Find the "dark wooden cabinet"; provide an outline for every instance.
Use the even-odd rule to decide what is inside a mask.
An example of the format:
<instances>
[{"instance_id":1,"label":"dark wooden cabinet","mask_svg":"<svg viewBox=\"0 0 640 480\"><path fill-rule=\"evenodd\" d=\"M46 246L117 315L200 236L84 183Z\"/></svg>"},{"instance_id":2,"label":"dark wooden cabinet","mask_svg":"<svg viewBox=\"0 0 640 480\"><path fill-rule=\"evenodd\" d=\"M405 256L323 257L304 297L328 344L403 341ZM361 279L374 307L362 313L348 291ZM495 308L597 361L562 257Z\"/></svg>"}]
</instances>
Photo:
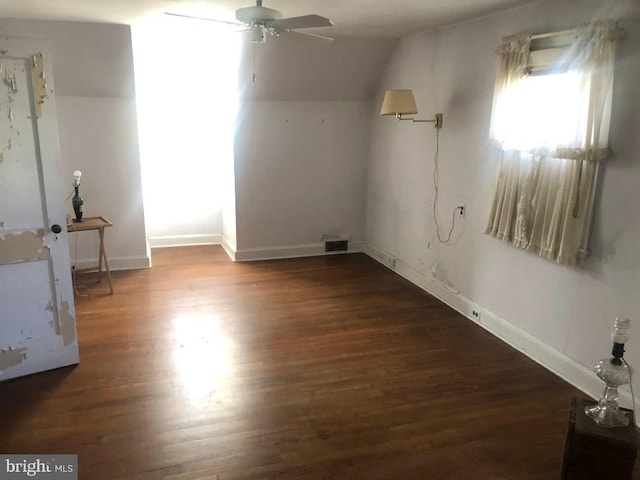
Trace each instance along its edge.
<instances>
[{"instance_id":1,"label":"dark wooden cabinet","mask_svg":"<svg viewBox=\"0 0 640 480\"><path fill-rule=\"evenodd\" d=\"M633 412L625 410L631 421L628 427L605 428L598 425L585 414L585 407L595 405L595 401L575 398L572 402L564 455L562 475L562 480L631 480L637 451L637 433Z\"/></svg>"}]
</instances>

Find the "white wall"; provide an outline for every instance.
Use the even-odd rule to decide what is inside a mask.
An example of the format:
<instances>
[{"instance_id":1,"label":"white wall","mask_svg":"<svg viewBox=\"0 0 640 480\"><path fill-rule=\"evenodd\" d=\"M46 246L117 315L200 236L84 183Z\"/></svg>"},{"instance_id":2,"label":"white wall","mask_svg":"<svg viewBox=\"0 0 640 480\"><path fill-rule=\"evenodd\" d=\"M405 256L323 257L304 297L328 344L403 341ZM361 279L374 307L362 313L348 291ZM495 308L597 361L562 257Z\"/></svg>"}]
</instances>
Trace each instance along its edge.
<instances>
[{"instance_id":1,"label":"white wall","mask_svg":"<svg viewBox=\"0 0 640 480\"><path fill-rule=\"evenodd\" d=\"M246 43L240 71L242 98L235 141L235 193L238 260L324 254L322 236L329 234L351 237L350 251L361 251L364 241L366 165L368 157L371 109L379 77L397 41L386 39L338 39L333 44L283 36L269 37L266 44L253 47ZM256 82L250 81L255 70Z\"/></svg>"},{"instance_id":2,"label":"white wall","mask_svg":"<svg viewBox=\"0 0 640 480\"><path fill-rule=\"evenodd\" d=\"M626 316L636 321L627 353L631 364L640 365L640 296L637 291L640 280L640 187L640 141L636 132L640 121L638 102L640 95L640 7L631 0L610 1L576 0L560 2L544 1L447 28L403 38L391 58L377 94L378 103L388 88L413 88L422 117L444 112L444 126L440 133L440 220L448 230L452 208L466 203L466 217L455 229L452 245L441 245L435 240L431 208L433 197L432 175L436 133L430 124L400 124L389 118L373 118L367 200L367 252L390 264L397 258L396 269L469 315L474 308L481 313L480 323L587 390L596 391L602 386L586 373L596 361L610 352L610 333L615 316ZM619 18L629 37L619 43L610 144L614 153L603 175L601 200L597 208L593 257L585 270L562 267L484 235L499 154L487 145L497 58L494 54L503 36L525 31L536 33L560 30L600 18Z\"/></svg>"},{"instance_id":3,"label":"white wall","mask_svg":"<svg viewBox=\"0 0 640 480\"><path fill-rule=\"evenodd\" d=\"M84 216L104 216L114 224L105 231L105 242L111 269L143 268L150 265L150 259L147 253L137 136L137 128L135 100L126 98L110 98L58 96L56 100L59 120L59 132L62 157L63 180L72 180L72 171L79 168L83 173L81 181L80 192L84 200ZM69 240L72 263L90 263L97 259L98 245L98 232L83 232L71 235ZM66 210L73 215L73 207L67 201Z\"/></svg>"},{"instance_id":4,"label":"white wall","mask_svg":"<svg viewBox=\"0 0 640 480\"><path fill-rule=\"evenodd\" d=\"M105 232L107 250L112 268L137 268L149 265L146 243L141 188L130 28L126 26L67 22L0 19L0 29L5 36L47 38L52 45L54 78L60 140L62 181L71 190L72 172L77 169L84 171L80 190L85 202L85 216L103 215L115 224ZM86 232L70 237L71 258L82 264L97 258L98 251L97 234ZM70 214L73 210L69 201L65 208Z\"/></svg>"},{"instance_id":5,"label":"white wall","mask_svg":"<svg viewBox=\"0 0 640 480\"><path fill-rule=\"evenodd\" d=\"M236 187L238 252L278 249L282 254L273 253L268 256L317 253L324 234L341 234L350 236L355 244L364 240L366 164L368 155L370 106L369 101L337 102L319 102L252 102L244 106L241 113L239 132L236 143Z\"/></svg>"},{"instance_id":6,"label":"white wall","mask_svg":"<svg viewBox=\"0 0 640 480\"><path fill-rule=\"evenodd\" d=\"M235 174L234 162L229 162L225 164L221 173L221 181L224 186L222 197L222 244L230 258L235 260L235 253L237 249L236 207Z\"/></svg>"}]
</instances>

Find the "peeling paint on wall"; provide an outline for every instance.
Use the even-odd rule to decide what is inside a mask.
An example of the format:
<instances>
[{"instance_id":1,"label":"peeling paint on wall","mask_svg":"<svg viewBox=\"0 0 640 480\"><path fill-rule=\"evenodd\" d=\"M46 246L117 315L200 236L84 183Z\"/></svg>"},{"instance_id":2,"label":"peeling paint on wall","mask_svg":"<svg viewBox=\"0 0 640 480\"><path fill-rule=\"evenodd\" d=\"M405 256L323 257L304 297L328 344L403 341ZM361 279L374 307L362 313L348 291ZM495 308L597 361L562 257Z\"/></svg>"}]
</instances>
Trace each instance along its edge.
<instances>
[{"instance_id":1,"label":"peeling paint on wall","mask_svg":"<svg viewBox=\"0 0 640 480\"><path fill-rule=\"evenodd\" d=\"M6 151L10 151L20 135L20 131L15 128L14 119L14 114L11 105L15 100L18 93L18 83L16 75L16 71L21 68L14 63L9 62L8 64L0 64L0 87L3 87L3 91L0 95L0 111L3 111L3 115L0 118L4 117L7 121L8 131L7 139L5 144L0 146L0 153ZM1 163L4 159L4 155L2 155Z\"/></svg>"},{"instance_id":2,"label":"peeling paint on wall","mask_svg":"<svg viewBox=\"0 0 640 480\"><path fill-rule=\"evenodd\" d=\"M75 340L76 336L76 323L75 319L71 314L69 310L69 305L68 301L64 300L62 302L62 307L59 313L59 327L60 331L59 333L63 338L64 346L68 346Z\"/></svg>"},{"instance_id":3,"label":"peeling paint on wall","mask_svg":"<svg viewBox=\"0 0 640 480\"><path fill-rule=\"evenodd\" d=\"M32 79L33 91L36 115L39 119L42 115L42 105L48 97L47 91L46 80L44 74L44 68L43 53L37 53L32 56L33 63L31 75Z\"/></svg>"},{"instance_id":4,"label":"peeling paint on wall","mask_svg":"<svg viewBox=\"0 0 640 480\"><path fill-rule=\"evenodd\" d=\"M18 92L15 72L11 72L5 68L3 77L3 81L7 87L8 87L11 94L14 95Z\"/></svg>"},{"instance_id":5,"label":"peeling paint on wall","mask_svg":"<svg viewBox=\"0 0 640 480\"><path fill-rule=\"evenodd\" d=\"M45 229L40 229L35 231L27 231L17 234L0 234L0 265L15 263L33 260L50 259L50 250L44 243Z\"/></svg>"},{"instance_id":6,"label":"peeling paint on wall","mask_svg":"<svg viewBox=\"0 0 640 480\"><path fill-rule=\"evenodd\" d=\"M6 350L0 348L0 371L12 367L16 366L22 363L26 358L26 348L22 348L14 349L10 348Z\"/></svg>"}]
</instances>

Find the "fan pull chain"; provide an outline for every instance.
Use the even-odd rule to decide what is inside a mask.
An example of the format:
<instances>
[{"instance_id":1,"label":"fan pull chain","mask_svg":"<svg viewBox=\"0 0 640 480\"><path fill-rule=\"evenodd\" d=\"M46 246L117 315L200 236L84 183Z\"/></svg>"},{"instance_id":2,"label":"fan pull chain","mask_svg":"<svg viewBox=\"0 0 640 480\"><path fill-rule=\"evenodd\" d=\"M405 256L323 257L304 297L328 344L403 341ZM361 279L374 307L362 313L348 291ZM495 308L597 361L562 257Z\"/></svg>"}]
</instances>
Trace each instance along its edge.
<instances>
[{"instance_id":1,"label":"fan pull chain","mask_svg":"<svg viewBox=\"0 0 640 480\"><path fill-rule=\"evenodd\" d=\"M256 83L257 79L255 71L255 44L252 43L252 82L255 83Z\"/></svg>"}]
</instances>

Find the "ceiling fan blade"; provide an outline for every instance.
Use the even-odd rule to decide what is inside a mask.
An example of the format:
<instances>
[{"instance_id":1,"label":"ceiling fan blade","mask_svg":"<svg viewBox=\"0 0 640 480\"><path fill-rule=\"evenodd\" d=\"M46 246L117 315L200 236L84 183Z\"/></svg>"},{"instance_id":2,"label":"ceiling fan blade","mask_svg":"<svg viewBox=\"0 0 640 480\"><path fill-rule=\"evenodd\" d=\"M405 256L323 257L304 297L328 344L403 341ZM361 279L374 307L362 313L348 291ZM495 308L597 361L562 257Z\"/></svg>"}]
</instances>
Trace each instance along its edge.
<instances>
[{"instance_id":1,"label":"ceiling fan blade","mask_svg":"<svg viewBox=\"0 0 640 480\"><path fill-rule=\"evenodd\" d=\"M175 13L173 12L164 12L165 15L174 16L178 17L194 19L208 21L219 23L242 27L245 25L241 23L223 20L191 15Z\"/></svg>"},{"instance_id":2,"label":"ceiling fan blade","mask_svg":"<svg viewBox=\"0 0 640 480\"><path fill-rule=\"evenodd\" d=\"M292 30L283 30L275 33L279 34L284 34L306 39L313 40L319 40L329 42L333 42L335 39L331 37L315 34L304 32L300 32Z\"/></svg>"},{"instance_id":3,"label":"ceiling fan blade","mask_svg":"<svg viewBox=\"0 0 640 480\"><path fill-rule=\"evenodd\" d=\"M265 26L283 30L299 29L304 28L329 27L333 26L333 23L327 18L317 15L304 15L306 16L293 17L267 21Z\"/></svg>"}]
</instances>

